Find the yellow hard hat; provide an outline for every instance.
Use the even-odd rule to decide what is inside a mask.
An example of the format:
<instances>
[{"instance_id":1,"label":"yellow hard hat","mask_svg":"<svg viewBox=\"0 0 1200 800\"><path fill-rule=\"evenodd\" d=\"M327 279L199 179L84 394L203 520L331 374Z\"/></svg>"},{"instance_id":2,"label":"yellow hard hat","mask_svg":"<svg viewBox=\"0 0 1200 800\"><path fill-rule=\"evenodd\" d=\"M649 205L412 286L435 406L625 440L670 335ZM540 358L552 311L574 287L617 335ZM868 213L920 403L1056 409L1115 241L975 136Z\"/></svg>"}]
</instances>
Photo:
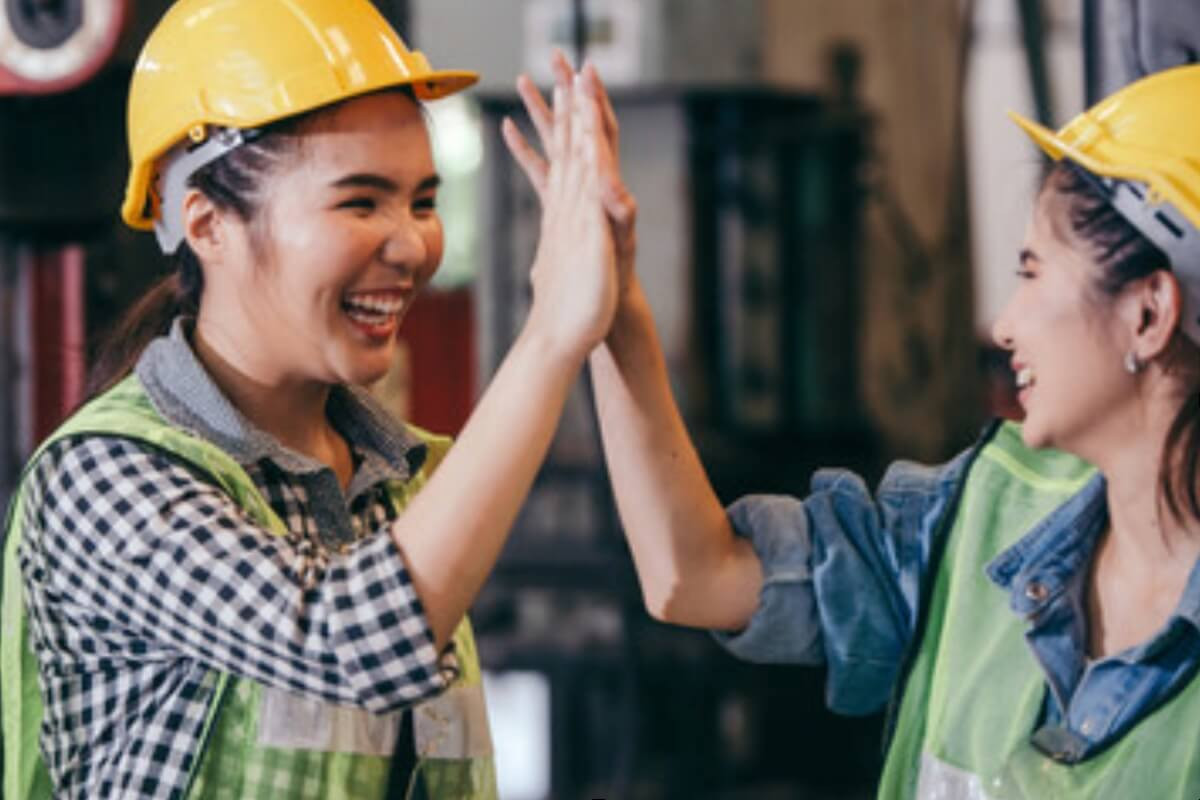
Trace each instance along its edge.
<instances>
[{"instance_id":1,"label":"yellow hard hat","mask_svg":"<svg viewBox=\"0 0 1200 800\"><path fill-rule=\"evenodd\" d=\"M1092 174L1114 208L1167 255L1188 297L1183 320L1184 332L1200 343L1200 109L1200 63L1154 73L1124 87L1088 109L1055 132L1012 111L1009 116L1054 160L1070 159Z\"/></svg>"},{"instance_id":2,"label":"yellow hard hat","mask_svg":"<svg viewBox=\"0 0 1200 800\"><path fill-rule=\"evenodd\" d=\"M1049 156L1056 160L1068 158L1096 175L1146 184L1153 199L1170 201L1195 227L1200 225L1200 65L1188 65L1153 74L1128 85L1077 116L1056 133L1014 112L1009 114Z\"/></svg>"},{"instance_id":3,"label":"yellow hard hat","mask_svg":"<svg viewBox=\"0 0 1200 800\"><path fill-rule=\"evenodd\" d=\"M388 87L410 86L418 99L429 100L449 95L475 83L479 75L469 71L434 71L422 53L410 50L368 0L177 0L148 38L135 67L128 104L128 132L131 166L122 213L125 222L136 229L151 230L158 213L151 194L156 160L182 140L204 141L211 128L253 128L348 98Z\"/></svg>"}]
</instances>

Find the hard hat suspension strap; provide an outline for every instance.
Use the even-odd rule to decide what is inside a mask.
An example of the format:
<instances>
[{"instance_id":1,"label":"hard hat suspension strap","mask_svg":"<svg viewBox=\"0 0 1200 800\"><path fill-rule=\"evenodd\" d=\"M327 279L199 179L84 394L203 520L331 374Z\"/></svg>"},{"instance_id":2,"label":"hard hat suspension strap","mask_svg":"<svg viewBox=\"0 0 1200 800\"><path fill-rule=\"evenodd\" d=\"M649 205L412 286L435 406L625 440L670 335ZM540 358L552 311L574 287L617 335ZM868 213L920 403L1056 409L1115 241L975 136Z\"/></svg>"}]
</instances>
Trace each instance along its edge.
<instances>
[{"instance_id":1,"label":"hard hat suspension strap","mask_svg":"<svg viewBox=\"0 0 1200 800\"><path fill-rule=\"evenodd\" d=\"M183 140L159 160L158 172L154 186L154 192L161 211L154 224L156 237L162 251L168 255L175 254L185 237L182 210L183 197L188 188L188 179L197 171L242 145L257 138L260 133L257 129L241 129L222 127L196 129L200 142L195 141L197 136Z\"/></svg>"},{"instance_id":2,"label":"hard hat suspension strap","mask_svg":"<svg viewBox=\"0 0 1200 800\"><path fill-rule=\"evenodd\" d=\"M1171 264L1173 272L1179 280L1186 296L1181 323L1184 333L1200 345L1200 231L1168 201L1154 202L1145 185L1137 182L1099 176L1085 169L1079 170L1105 196L1116 211L1166 255Z\"/></svg>"}]
</instances>

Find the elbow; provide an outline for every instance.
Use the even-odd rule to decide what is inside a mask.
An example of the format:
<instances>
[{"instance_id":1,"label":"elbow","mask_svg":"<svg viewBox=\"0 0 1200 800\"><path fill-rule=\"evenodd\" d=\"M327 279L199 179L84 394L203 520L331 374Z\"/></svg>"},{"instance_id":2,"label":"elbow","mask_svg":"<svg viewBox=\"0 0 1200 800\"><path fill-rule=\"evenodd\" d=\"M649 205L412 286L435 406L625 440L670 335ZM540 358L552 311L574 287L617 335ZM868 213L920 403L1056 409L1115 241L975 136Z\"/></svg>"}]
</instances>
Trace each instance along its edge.
<instances>
[{"instance_id":1,"label":"elbow","mask_svg":"<svg viewBox=\"0 0 1200 800\"><path fill-rule=\"evenodd\" d=\"M655 580L642 579L642 593L643 601L649 615L657 621L673 625L714 630L735 631L745 629L758 609L761 584L761 573L754 573L745 582L731 581L726 574L692 570L685 573L673 572L658 576Z\"/></svg>"},{"instance_id":2,"label":"elbow","mask_svg":"<svg viewBox=\"0 0 1200 800\"><path fill-rule=\"evenodd\" d=\"M643 601L649 615L658 622L675 625L691 626L696 624L692 617L693 605L686 600L686 589L677 578L644 583L642 589Z\"/></svg>"}]
</instances>

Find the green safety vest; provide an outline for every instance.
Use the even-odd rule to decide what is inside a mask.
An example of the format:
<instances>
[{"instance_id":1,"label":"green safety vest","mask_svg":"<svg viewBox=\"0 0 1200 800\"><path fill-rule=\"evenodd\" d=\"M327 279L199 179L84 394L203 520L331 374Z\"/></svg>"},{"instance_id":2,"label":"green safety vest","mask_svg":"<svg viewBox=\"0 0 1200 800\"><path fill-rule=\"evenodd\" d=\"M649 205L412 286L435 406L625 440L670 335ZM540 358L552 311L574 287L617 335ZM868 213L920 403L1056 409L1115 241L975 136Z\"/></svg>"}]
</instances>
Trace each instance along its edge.
<instances>
[{"instance_id":1,"label":"green safety vest","mask_svg":"<svg viewBox=\"0 0 1200 800\"><path fill-rule=\"evenodd\" d=\"M385 797L391 752L374 752L398 719L395 714L376 717L367 712L308 699L214 670L207 679L212 691L201 752L193 763L188 797L205 798L287 797L350 799ZM412 708L418 755L417 770L431 798L496 800L497 790L477 652L469 622L464 618L454 636L460 675L442 695ZM23 488L19 488L7 517L4 562L0 680L4 743L4 798L50 798L53 788L38 745L42 708L35 657L29 643L28 624L21 595L22 582L16 553L21 534ZM227 494L258 524L279 536L287 530L240 465L216 446L168 423L160 417L134 375L86 405L44 443L30 464L53 442L74 434L113 435L138 440L170 453L198 469ZM421 470L408 481L389 486L396 508L403 508L443 458L450 440L411 428L427 444L428 456Z\"/></svg>"},{"instance_id":2,"label":"green safety vest","mask_svg":"<svg viewBox=\"0 0 1200 800\"><path fill-rule=\"evenodd\" d=\"M1008 594L997 589L984 574L985 565L1083 487L1095 469L1065 452L1031 450L1022 443L1019 426L1004 424L979 452L967 477L932 592L927 625L909 673L879 792L879 798L982 800L1127 800L1131 798L1200 799L1200 679L1194 679L1109 747L1077 764L1064 764L1049 758L1030 743L1047 689L1042 672L1024 639L1024 621L1010 610Z\"/></svg>"}]
</instances>

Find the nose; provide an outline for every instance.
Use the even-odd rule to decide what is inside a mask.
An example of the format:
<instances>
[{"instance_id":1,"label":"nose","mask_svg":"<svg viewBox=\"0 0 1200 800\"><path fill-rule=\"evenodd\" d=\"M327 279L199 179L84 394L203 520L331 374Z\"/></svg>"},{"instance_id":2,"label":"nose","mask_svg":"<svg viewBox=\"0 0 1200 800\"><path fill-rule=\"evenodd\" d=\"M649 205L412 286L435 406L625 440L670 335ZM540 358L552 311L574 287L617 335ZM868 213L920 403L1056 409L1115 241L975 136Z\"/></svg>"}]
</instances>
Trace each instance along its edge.
<instances>
[{"instance_id":1,"label":"nose","mask_svg":"<svg viewBox=\"0 0 1200 800\"><path fill-rule=\"evenodd\" d=\"M383 244L380 255L385 263L402 268L413 273L419 272L428 261L429 253L428 245L417 224L411 219L401 219L396 222Z\"/></svg>"}]
</instances>

